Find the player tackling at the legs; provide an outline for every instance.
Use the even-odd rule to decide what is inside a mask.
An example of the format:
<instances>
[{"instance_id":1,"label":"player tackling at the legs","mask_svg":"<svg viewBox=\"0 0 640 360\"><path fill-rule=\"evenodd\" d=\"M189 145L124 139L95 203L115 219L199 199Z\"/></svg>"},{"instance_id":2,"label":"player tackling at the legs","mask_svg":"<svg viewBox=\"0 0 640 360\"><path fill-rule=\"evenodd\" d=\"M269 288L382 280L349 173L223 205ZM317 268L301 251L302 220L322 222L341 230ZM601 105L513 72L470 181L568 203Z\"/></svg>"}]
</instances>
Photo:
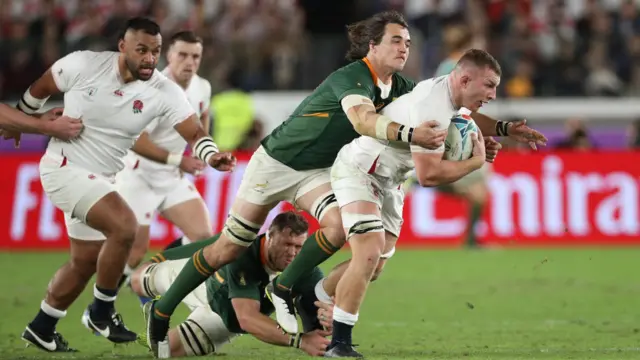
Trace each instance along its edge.
<instances>
[{"instance_id":1,"label":"player tackling at the legs","mask_svg":"<svg viewBox=\"0 0 640 360\"><path fill-rule=\"evenodd\" d=\"M409 54L410 39L405 20L398 12L383 12L375 15L364 22L348 29L353 50L349 54L351 63L333 72L296 108L291 116L262 141L262 145L252 156L219 240L195 254L183 268L175 281L161 299L153 303L153 316L149 317L147 333L152 348L157 355L158 343L166 338L170 316L183 299L222 266L237 258L252 243L271 209L281 201L289 201L318 219L321 228L306 240L301 253L287 269L277 284L276 291L281 290L282 298L272 292L271 296L274 306L290 310L294 321L286 323L287 318L279 314L277 320L286 332L297 333L297 324L289 289L302 276L336 252L344 243L345 237L335 199L331 189L329 172L339 150L353 139L363 135L383 140L400 139L405 143L436 149L443 144L446 130L435 130L436 122L427 122L427 117L416 127L404 127L377 112L396 98L412 90L415 84L397 73L402 70Z\"/></svg>"},{"instance_id":2,"label":"player tackling at the legs","mask_svg":"<svg viewBox=\"0 0 640 360\"><path fill-rule=\"evenodd\" d=\"M128 21L118 43L119 52L78 51L61 58L27 89L22 99L22 110L36 111L41 108L50 96L60 92L64 93L64 115L82 119L85 128L78 138L68 142L52 139L40 163L40 175L43 188L54 205L63 211L70 242L70 259L56 273L50 283L39 312L27 327L22 336L25 341L49 352L72 351L62 336L55 331L58 320L66 315L66 311L83 290L93 274L97 272L93 301L82 321L86 327L116 343L135 341L137 335L126 328L114 306L117 294L117 285L127 260L138 225L132 210L115 190L114 175L123 168L123 158L138 136L154 119L160 119L158 127L175 129L187 142L201 160L220 170L231 170L236 160L229 154L218 153L215 143L204 131L183 90L175 83L155 69L162 44L159 26L149 19L136 18ZM166 152L151 158L155 161L167 163Z\"/></svg>"}]
</instances>

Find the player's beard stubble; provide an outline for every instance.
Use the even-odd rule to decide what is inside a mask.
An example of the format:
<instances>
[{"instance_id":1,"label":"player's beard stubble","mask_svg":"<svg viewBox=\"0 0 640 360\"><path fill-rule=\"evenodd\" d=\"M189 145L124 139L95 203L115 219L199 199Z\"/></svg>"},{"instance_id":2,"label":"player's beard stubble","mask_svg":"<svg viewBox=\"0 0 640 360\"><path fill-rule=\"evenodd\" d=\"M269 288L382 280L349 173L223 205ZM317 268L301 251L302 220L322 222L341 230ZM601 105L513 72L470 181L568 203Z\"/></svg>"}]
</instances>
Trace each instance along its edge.
<instances>
[{"instance_id":1,"label":"player's beard stubble","mask_svg":"<svg viewBox=\"0 0 640 360\"><path fill-rule=\"evenodd\" d=\"M125 62L128 69L136 80L146 81L150 79L155 69L155 64L150 64L140 63L140 65L135 64L130 60L125 58ZM145 70L149 71L149 74L145 74L140 70Z\"/></svg>"}]
</instances>

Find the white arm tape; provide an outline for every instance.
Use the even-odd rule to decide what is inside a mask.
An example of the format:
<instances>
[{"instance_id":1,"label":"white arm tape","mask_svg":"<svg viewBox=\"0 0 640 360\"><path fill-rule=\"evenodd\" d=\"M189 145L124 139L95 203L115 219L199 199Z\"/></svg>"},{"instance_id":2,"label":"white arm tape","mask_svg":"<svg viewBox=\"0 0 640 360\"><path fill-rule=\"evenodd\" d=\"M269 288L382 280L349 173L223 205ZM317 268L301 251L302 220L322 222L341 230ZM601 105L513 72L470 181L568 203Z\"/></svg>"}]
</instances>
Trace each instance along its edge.
<instances>
[{"instance_id":1,"label":"white arm tape","mask_svg":"<svg viewBox=\"0 0 640 360\"><path fill-rule=\"evenodd\" d=\"M194 148L194 153L198 158L206 163L209 163L209 159L218 152L218 147L210 136L206 136L201 138L195 143Z\"/></svg>"},{"instance_id":2,"label":"white arm tape","mask_svg":"<svg viewBox=\"0 0 640 360\"><path fill-rule=\"evenodd\" d=\"M380 115L376 120L375 131L376 135L376 139L377 138L381 140L388 140L387 133L387 129L390 124L394 122L389 118L383 115Z\"/></svg>"},{"instance_id":3,"label":"white arm tape","mask_svg":"<svg viewBox=\"0 0 640 360\"><path fill-rule=\"evenodd\" d=\"M183 156L183 154L181 153L169 153L169 154L166 160L166 164L174 166L179 166L181 163Z\"/></svg>"},{"instance_id":4,"label":"white arm tape","mask_svg":"<svg viewBox=\"0 0 640 360\"><path fill-rule=\"evenodd\" d=\"M395 251L395 247L390 250L390 251L386 253L381 255L380 258L381 259L388 259L392 257L394 255Z\"/></svg>"},{"instance_id":5,"label":"white arm tape","mask_svg":"<svg viewBox=\"0 0 640 360\"><path fill-rule=\"evenodd\" d=\"M25 92L20 100L18 104L18 109L27 114L34 114L44 106L49 97L42 99L38 99L30 94L30 86Z\"/></svg>"},{"instance_id":6,"label":"white arm tape","mask_svg":"<svg viewBox=\"0 0 640 360\"><path fill-rule=\"evenodd\" d=\"M341 100L341 105L343 110L346 114L351 107L368 104L375 108L372 100L364 96L360 95L352 94L353 95L348 95Z\"/></svg>"}]
</instances>

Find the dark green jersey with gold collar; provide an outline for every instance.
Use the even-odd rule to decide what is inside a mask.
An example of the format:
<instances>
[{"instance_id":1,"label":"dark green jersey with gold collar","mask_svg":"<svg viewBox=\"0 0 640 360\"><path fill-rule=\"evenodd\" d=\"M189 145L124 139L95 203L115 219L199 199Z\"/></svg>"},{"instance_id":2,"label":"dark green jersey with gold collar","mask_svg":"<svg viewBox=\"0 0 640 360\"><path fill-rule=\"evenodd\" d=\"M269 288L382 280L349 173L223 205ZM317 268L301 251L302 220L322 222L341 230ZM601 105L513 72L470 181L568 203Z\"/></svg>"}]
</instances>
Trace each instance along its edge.
<instances>
[{"instance_id":1,"label":"dark green jersey with gold collar","mask_svg":"<svg viewBox=\"0 0 640 360\"><path fill-rule=\"evenodd\" d=\"M376 86L378 80L367 59L356 61L337 70L327 77L294 111L287 120L275 129L262 142L263 147L271 157L296 170L305 170L326 168L332 165L340 149L360 135L354 129L343 110L341 104L341 100L348 95L360 95L371 99L379 111L396 98L411 91L416 86L414 82L397 73L393 75L390 93L386 98L382 99L380 87Z\"/></svg>"}]
</instances>

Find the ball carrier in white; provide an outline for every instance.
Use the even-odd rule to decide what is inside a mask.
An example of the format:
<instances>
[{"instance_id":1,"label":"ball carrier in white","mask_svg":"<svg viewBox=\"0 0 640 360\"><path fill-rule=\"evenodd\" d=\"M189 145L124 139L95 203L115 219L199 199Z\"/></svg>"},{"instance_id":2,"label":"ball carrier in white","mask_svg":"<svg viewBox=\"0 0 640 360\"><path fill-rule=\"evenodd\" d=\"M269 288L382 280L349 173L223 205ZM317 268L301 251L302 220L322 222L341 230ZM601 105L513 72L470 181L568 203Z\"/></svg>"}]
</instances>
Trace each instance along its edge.
<instances>
[{"instance_id":1,"label":"ball carrier in white","mask_svg":"<svg viewBox=\"0 0 640 360\"><path fill-rule=\"evenodd\" d=\"M470 50L461 58L452 74L420 82L411 92L400 97L382 110L382 114L403 125L396 141L385 141L363 136L354 140L340 151L331 171L331 184L339 206L343 224L352 252L352 258L337 285L333 313L333 339L324 357L362 357L352 346L352 330L358 319L359 309L370 281L375 272L381 255L393 251L401 229L404 195L401 187L410 171L414 169L421 186L434 186L455 181L482 167L486 159L485 146L481 134L472 133L473 149L470 158L457 161L444 160L445 146L432 151L412 144L400 137L411 137L411 130L425 118L434 118L439 124L438 129L448 129L452 117L460 112L468 115L495 98L500 79L501 71L499 64L490 54L481 50Z\"/></svg>"},{"instance_id":2,"label":"ball carrier in white","mask_svg":"<svg viewBox=\"0 0 640 360\"><path fill-rule=\"evenodd\" d=\"M119 285L125 283L136 267L140 264L148 249L150 226L154 214L157 210L162 216L181 230L184 236L174 242L173 246L209 238L213 235L208 209L200 194L184 173L197 174L207 165L199 159L191 156L183 156L187 143L173 128L158 126L161 119L156 119L143 132L125 158L125 168L116 175L117 190L133 210L139 225L135 241ZM209 126L209 107L211 96L211 86L208 81L197 75L203 52L202 40L190 31L181 31L171 36L167 53L168 66L161 72L182 88L206 132ZM170 153L165 164L149 161L144 155L164 150Z\"/></svg>"},{"instance_id":3,"label":"ball carrier in white","mask_svg":"<svg viewBox=\"0 0 640 360\"><path fill-rule=\"evenodd\" d=\"M102 52L78 51L61 58L25 91L21 106L22 110L38 111L50 96L60 92L64 93L65 115L82 119L84 130L78 138L68 142L52 139L40 163L40 175L43 188L54 205L63 211L70 242L70 259L57 272L49 284L46 296L36 317L31 321L22 335L24 340L48 352L62 352L73 351L64 339L55 329L58 321L83 290L93 274L97 273L93 301L84 320L86 327L115 343L130 342L136 340L136 334L126 328L114 305L117 294L117 285L126 263L138 226L134 213L115 189L114 177L124 166L122 159L142 131L155 119L159 119L157 127L175 129L193 149L196 156L218 170L227 171L235 167L235 158L227 153L218 153L216 145L203 129L183 90L175 83L155 69L162 45L159 25L150 20L138 17L128 21L118 43L119 52ZM167 162L169 153L164 150L144 155L157 162Z\"/></svg>"}]
</instances>

